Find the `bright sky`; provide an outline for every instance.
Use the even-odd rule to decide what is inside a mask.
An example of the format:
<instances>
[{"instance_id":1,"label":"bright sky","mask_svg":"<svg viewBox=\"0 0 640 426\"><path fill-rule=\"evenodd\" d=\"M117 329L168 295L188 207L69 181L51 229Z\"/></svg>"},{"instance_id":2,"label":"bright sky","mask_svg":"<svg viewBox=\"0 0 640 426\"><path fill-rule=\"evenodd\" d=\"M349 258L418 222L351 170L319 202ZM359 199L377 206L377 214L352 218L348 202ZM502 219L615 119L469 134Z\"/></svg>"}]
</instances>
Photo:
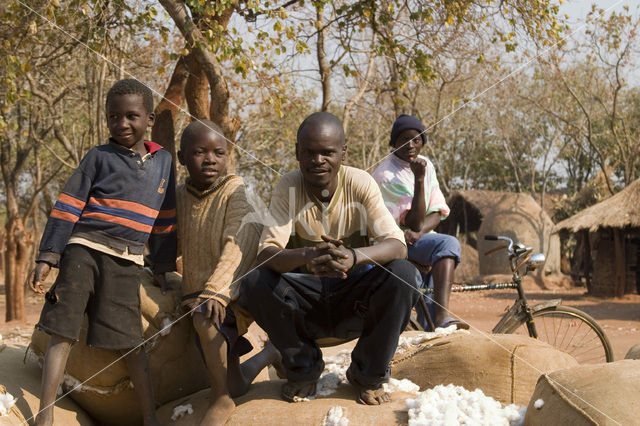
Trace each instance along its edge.
<instances>
[{"instance_id":1,"label":"bright sky","mask_svg":"<svg viewBox=\"0 0 640 426\"><path fill-rule=\"evenodd\" d=\"M596 4L598 7L606 10L611 8L611 11L622 11L623 6L627 5L632 9L638 5L638 1L626 0L599 0L595 1L587 0L570 0L561 5L560 12L564 14L568 14L573 22L580 21L584 21L588 13L591 9L591 4Z\"/></svg>"}]
</instances>

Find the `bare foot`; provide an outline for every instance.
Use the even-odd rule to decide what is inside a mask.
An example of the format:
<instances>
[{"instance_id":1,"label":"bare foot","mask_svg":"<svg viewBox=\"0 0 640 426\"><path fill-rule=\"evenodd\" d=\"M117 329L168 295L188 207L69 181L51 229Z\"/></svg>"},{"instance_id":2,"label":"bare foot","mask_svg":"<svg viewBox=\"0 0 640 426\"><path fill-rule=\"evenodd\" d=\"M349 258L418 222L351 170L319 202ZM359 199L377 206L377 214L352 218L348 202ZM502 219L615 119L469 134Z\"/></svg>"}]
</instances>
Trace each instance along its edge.
<instances>
[{"instance_id":1,"label":"bare foot","mask_svg":"<svg viewBox=\"0 0 640 426\"><path fill-rule=\"evenodd\" d=\"M369 389L365 388L357 383L353 378L350 367L346 372L346 376L348 380L352 385L358 389L359 393L358 402L365 405L380 405L390 401L390 394L385 391L382 384L378 387L374 389Z\"/></svg>"},{"instance_id":2,"label":"bare foot","mask_svg":"<svg viewBox=\"0 0 640 426\"><path fill-rule=\"evenodd\" d=\"M288 402L298 402L307 398L315 395L317 382L314 379L313 381L297 382L293 382L287 381L282 387L281 391L281 395L284 400Z\"/></svg>"},{"instance_id":3,"label":"bare foot","mask_svg":"<svg viewBox=\"0 0 640 426\"><path fill-rule=\"evenodd\" d=\"M231 398L227 395L216 395L211 395L211 403L200 423L201 426L212 426L219 425L221 426L225 424L235 409L235 404Z\"/></svg>"},{"instance_id":4,"label":"bare foot","mask_svg":"<svg viewBox=\"0 0 640 426\"><path fill-rule=\"evenodd\" d=\"M40 411L37 415L35 419L34 424L36 426L49 426L53 425L53 407L49 407Z\"/></svg>"},{"instance_id":5,"label":"bare foot","mask_svg":"<svg viewBox=\"0 0 640 426\"><path fill-rule=\"evenodd\" d=\"M380 405L390 401L390 396L388 392L384 391L382 386L377 389L373 390L372 389L364 390L360 390L358 402L367 405Z\"/></svg>"}]
</instances>

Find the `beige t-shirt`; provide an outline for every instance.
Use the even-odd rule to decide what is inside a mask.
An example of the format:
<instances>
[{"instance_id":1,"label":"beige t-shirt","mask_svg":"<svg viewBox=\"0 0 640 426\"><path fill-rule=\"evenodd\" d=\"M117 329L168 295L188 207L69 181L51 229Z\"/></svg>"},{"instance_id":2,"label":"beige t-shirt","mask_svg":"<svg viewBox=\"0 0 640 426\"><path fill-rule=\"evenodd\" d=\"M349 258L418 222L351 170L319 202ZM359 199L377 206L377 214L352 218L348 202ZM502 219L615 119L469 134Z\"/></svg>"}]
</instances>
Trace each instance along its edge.
<instances>
[{"instance_id":1,"label":"beige t-shirt","mask_svg":"<svg viewBox=\"0 0 640 426\"><path fill-rule=\"evenodd\" d=\"M258 252L270 246L281 248L297 248L314 246L322 242L321 235L326 235L343 240L344 245L356 248L370 245L371 240L377 243L389 238L393 238L405 243L404 235L385 206L378 185L366 171L342 165L338 174L338 187L329 203L323 203L310 193L304 185L302 174L299 169L288 173L281 177L273 191L269 211L271 216L263 229Z\"/></svg>"}]
</instances>

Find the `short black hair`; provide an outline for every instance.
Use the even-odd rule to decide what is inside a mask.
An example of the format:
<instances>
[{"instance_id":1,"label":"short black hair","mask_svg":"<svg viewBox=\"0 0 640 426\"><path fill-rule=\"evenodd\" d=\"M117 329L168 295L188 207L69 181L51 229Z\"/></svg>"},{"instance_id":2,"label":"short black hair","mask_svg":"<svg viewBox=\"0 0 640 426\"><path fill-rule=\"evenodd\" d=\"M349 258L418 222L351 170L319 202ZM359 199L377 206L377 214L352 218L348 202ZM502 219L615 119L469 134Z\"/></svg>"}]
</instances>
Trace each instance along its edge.
<instances>
[{"instance_id":1,"label":"short black hair","mask_svg":"<svg viewBox=\"0 0 640 426\"><path fill-rule=\"evenodd\" d=\"M180 150L184 151L186 145L193 139L198 136L203 132L208 132L215 133L222 137L226 142L226 138L220 126L209 120L204 119L191 122L183 131L180 140Z\"/></svg>"},{"instance_id":2,"label":"short black hair","mask_svg":"<svg viewBox=\"0 0 640 426\"><path fill-rule=\"evenodd\" d=\"M345 142L344 128L339 118L332 114L327 112L316 112L306 117L300 125L297 132L297 141L300 142L300 138L305 130L306 126L329 126L338 132L338 136L341 138L343 146Z\"/></svg>"},{"instance_id":3,"label":"short black hair","mask_svg":"<svg viewBox=\"0 0 640 426\"><path fill-rule=\"evenodd\" d=\"M111 98L117 95L129 95L133 94L142 96L143 105L147 112L148 113L153 113L154 109L154 105L153 94L150 88L143 83L135 79L124 79L116 82L108 91L106 97L106 105L108 105Z\"/></svg>"}]
</instances>

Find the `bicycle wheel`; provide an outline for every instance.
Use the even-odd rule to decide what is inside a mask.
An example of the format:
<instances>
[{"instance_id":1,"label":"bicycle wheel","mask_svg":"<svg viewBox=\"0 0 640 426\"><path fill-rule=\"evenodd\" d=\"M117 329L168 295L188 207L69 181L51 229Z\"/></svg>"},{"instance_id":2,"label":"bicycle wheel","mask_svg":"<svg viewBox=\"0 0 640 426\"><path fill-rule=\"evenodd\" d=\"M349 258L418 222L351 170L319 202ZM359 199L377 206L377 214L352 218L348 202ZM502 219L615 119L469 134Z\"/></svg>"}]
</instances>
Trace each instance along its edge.
<instances>
[{"instance_id":1,"label":"bicycle wheel","mask_svg":"<svg viewBox=\"0 0 640 426\"><path fill-rule=\"evenodd\" d=\"M613 351L610 343L604 331L591 316L573 307L558 305L541 309L532 313L539 339L573 356L581 364L593 364L613 361ZM513 325L508 329L497 331L506 334L519 334L528 335L525 316L522 314L519 322Z\"/></svg>"}]
</instances>

